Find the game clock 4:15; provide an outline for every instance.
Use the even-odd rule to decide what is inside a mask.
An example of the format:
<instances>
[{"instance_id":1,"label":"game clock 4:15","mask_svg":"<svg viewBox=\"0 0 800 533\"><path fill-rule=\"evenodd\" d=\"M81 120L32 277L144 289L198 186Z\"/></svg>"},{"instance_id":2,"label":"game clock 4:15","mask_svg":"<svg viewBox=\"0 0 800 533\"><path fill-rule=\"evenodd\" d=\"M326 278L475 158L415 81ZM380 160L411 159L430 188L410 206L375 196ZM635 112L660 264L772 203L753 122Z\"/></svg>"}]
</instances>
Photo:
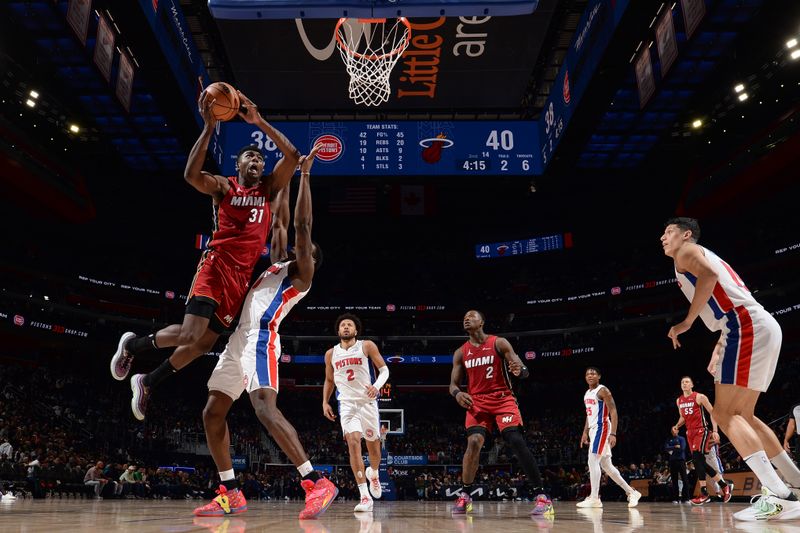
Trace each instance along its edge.
<instances>
[{"instance_id":1,"label":"game clock 4:15","mask_svg":"<svg viewBox=\"0 0 800 533\"><path fill-rule=\"evenodd\" d=\"M468 159L457 162L459 170L470 171L486 171L490 169L490 161L482 159Z\"/></svg>"}]
</instances>

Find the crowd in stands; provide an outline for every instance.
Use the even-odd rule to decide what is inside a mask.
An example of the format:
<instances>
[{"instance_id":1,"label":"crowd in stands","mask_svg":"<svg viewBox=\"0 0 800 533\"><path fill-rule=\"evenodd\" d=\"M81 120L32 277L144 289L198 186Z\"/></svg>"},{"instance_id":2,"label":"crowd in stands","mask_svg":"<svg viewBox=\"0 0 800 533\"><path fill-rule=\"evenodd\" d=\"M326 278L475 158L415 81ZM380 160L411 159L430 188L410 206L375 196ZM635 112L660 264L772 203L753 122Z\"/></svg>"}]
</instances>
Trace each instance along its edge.
<instances>
[{"instance_id":1,"label":"crowd in stands","mask_svg":"<svg viewBox=\"0 0 800 533\"><path fill-rule=\"evenodd\" d=\"M173 377L175 386L156 394L145 423L135 422L128 411L128 388L100 374L84 373L67 364L59 367L0 364L0 484L35 495L150 498L205 498L214 491L217 474L209 458L195 455L203 441L201 413L206 394L197 390L203 384L185 382L184 376ZM422 393L397 393L392 405L406 410L406 434L388 436L385 447L394 455L423 455L427 465L394 469L397 494L404 499L445 499L444 487L458 484L461 458L464 450L463 411L445 392L433 391ZM585 388L580 375L566 381L542 377L519 389L519 399L525 422L527 439L556 498L580 498L586 490L585 451L578 446L584 418L580 399ZM652 480L656 497L668 498L669 475L663 445L677 416L674 401L679 393L676 383L632 378L644 374L648 361L629 362L624 380L609 371L607 380L619 409L619 443L614 453L623 478ZM264 466L269 463L289 463L261 429L246 399L237 403L229 420L235 451L256 462L240 474L245 491L261 499L295 499L302 496L297 473L291 466ZM296 427L314 465L337 465L330 474L340 486L342 498L357 497L339 424L321 417L318 390L288 391L282 395L279 405ZM488 439L481 455L481 479L493 479L494 488L517 487L517 495L524 496L525 480L500 436ZM775 393L764 398L761 415L769 423L785 414L793 376L800 368L800 358L786 356L773 386ZM723 445L721 455L727 471L745 468L732 446ZM698 387L710 393L710 379L698 377ZM609 498L622 497L611 483L606 490ZM773 427L782 432L780 420Z\"/></svg>"}]
</instances>

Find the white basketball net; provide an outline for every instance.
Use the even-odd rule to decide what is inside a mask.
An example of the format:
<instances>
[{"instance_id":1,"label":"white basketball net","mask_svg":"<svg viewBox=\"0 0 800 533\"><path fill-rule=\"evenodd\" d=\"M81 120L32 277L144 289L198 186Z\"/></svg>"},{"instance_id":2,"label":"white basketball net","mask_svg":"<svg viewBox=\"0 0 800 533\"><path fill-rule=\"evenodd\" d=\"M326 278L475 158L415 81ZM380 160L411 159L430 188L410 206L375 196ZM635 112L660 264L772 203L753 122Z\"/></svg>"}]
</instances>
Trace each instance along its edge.
<instances>
[{"instance_id":1,"label":"white basketball net","mask_svg":"<svg viewBox=\"0 0 800 533\"><path fill-rule=\"evenodd\" d=\"M355 103L370 106L376 106L388 100L390 93L390 73L410 43L410 25L405 18L398 18L393 21L384 19L355 19L341 18L337 24L336 29L337 46L350 78L349 89L349 96Z\"/></svg>"}]
</instances>

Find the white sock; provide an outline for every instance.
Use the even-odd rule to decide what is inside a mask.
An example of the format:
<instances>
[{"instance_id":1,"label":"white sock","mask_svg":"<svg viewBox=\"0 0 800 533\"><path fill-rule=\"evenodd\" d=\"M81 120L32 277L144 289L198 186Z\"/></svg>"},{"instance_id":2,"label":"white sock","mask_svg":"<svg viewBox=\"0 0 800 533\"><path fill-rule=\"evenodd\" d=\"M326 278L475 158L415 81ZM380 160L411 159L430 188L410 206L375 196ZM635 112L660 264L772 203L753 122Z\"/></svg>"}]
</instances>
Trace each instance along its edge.
<instances>
[{"instance_id":1,"label":"white sock","mask_svg":"<svg viewBox=\"0 0 800 533\"><path fill-rule=\"evenodd\" d=\"M297 467L298 472L300 473L301 477L304 477L309 474L313 471L313 467L311 464L310 460L309 460Z\"/></svg>"},{"instance_id":2,"label":"white sock","mask_svg":"<svg viewBox=\"0 0 800 533\"><path fill-rule=\"evenodd\" d=\"M631 494L634 491L622 477L618 470L613 464L610 456L606 455L599 461L603 469L614 482L622 488L627 495Z\"/></svg>"},{"instance_id":3,"label":"white sock","mask_svg":"<svg viewBox=\"0 0 800 533\"><path fill-rule=\"evenodd\" d=\"M369 498L368 487L366 483L362 483L357 485L360 493L360 497L362 498L366 497Z\"/></svg>"},{"instance_id":4,"label":"white sock","mask_svg":"<svg viewBox=\"0 0 800 533\"><path fill-rule=\"evenodd\" d=\"M764 450L761 450L743 459L747 464L764 486L774 493L780 498L785 499L792 493L779 477L769 460Z\"/></svg>"},{"instance_id":5,"label":"white sock","mask_svg":"<svg viewBox=\"0 0 800 533\"><path fill-rule=\"evenodd\" d=\"M785 450L782 450L780 454L772 458L771 461L775 467L792 487L800 488L800 470L795 463L794 463Z\"/></svg>"},{"instance_id":6,"label":"white sock","mask_svg":"<svg viewBox=\"0 0 800 533\"><path fill-rule=\"evenodd\" d=\"M598 455L590 452L589 455L588 463L590 475L590 479L591 491L590 498L595 499L599 499L599 493L601 474L601 470Z\"/></svg>"},{"instance_id":7,"label":"white sock","mask_svg":"<svg viewBox=\"0 0 800 533\"><path fill-rule=\"evenodd\" d=\"M219 472L220 480L223 481L227 481L235 479L234 471L233 469L229 469L229 470Z\"/></svg>"}]
</instances>

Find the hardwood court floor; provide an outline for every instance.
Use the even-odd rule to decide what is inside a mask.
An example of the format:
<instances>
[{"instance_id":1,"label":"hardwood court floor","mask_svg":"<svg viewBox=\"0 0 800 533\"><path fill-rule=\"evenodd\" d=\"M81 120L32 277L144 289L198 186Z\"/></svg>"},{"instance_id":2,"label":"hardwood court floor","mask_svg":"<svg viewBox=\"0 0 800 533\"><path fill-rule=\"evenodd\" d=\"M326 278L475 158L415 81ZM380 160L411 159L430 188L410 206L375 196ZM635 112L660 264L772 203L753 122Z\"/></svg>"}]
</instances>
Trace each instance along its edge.
<instances>
[{"instance_id":1,"label":"hardwood court floor","mask_svg":"<svg viewBox=\"0 0 800 533\"><path fill-rule=\"evenodd\" d=\"M603 509L578 510L573 502L557 502L554 520L532 519L529 515L531 504L511 502L474 502L474 512L468 516L451 516L449 502L376 502L372 516L357 516L351 511L355 502L336 502L317 520L299 521L297 515L302 505L298 502L250 502L247 513L229 518L194 518L190 512L201 502L114 500L99 501L50 499L46 500L21 499L15 502L0 504L0 533L51 533L65 531L99 532L120 531L140 533L159 532L189 532L242 533L246 531L325 533L413 533L417 532L502 533L549 531L569 533L659 533L663 532L720 533L748 532L757 533L800 533L800 521L776 522L757 524L734 522L732 513L743 508L744 504L712 504L702 507L675 504L642 502L637 508L629 510L624 503L606 503Z\"/></svg>"}]
</instances>

